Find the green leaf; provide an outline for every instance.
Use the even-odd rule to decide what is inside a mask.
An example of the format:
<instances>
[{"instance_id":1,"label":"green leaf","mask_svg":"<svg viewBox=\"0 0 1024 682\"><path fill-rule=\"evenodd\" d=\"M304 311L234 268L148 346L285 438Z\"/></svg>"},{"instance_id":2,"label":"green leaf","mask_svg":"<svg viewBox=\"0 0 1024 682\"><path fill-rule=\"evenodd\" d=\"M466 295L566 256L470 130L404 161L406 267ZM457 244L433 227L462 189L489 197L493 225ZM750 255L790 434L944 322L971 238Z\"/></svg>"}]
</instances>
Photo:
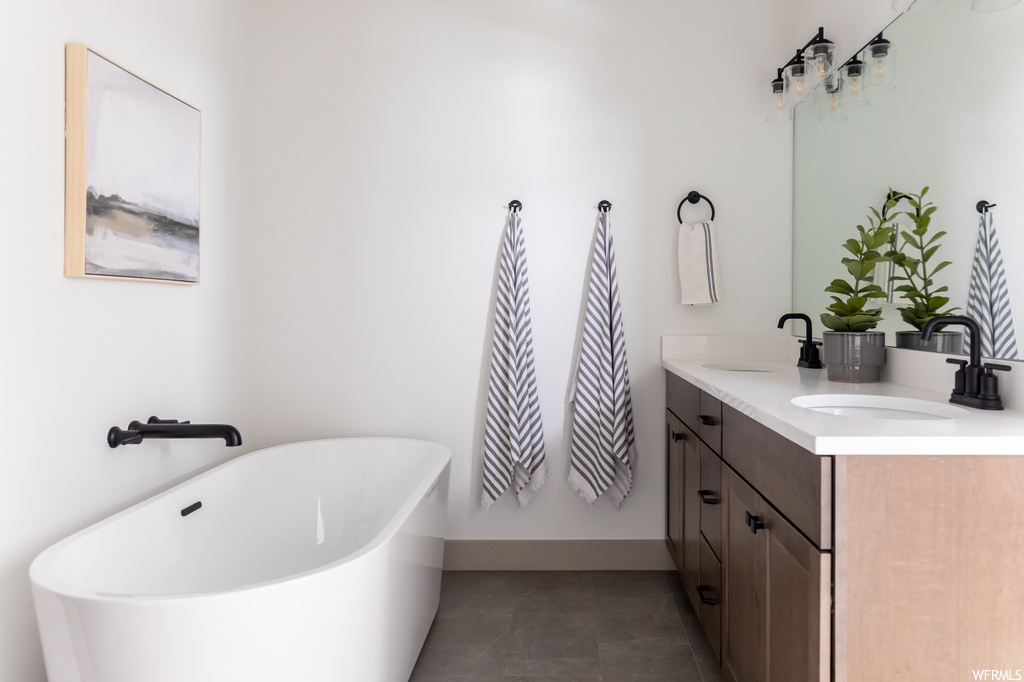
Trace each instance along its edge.
<instances>
[{"instance_id":1,"label":"green leaf","mask_svg":"<svg viewBox=\"0 0 1024 682\"><path fill-rule=\"evenodd\" d=\"M916 249L920 249L921 247L920 243L908 232L904 230L901 233L901 235L907 244Z\"/></svg>"},{"instance_id":2,"label":"green leaf","mask_svg":"<svg viewBox=\"0 0 1024 682\"><path fill-rule=\"evenodd\" d=\"M938 272L951 264L951 261L945 261L935 267L932 271L932 275L934 275Z\"/></svg>"},{"instance_id":3,"label":"green leaf","mask_svg":"<svg viewBox=\"0 0 1024 682\"><path fill-rule=\"evenodd\" d=\"M929 312L935 312L939 310L942 306L946 305L949 301L949 297L939 296L933 296L929 302L927 307Z\"/></svg>"},{"instance_id":4,"label":"green leaf","mask_svg":"<svg viewBox=\"0 0 1024 682\"><path fill-rule=\"evenodd\" d=\"M849 326L842 319L837 316L823 313L819 316L824 326L834 331L849 331Z\"/></svg>"}]
</instances>

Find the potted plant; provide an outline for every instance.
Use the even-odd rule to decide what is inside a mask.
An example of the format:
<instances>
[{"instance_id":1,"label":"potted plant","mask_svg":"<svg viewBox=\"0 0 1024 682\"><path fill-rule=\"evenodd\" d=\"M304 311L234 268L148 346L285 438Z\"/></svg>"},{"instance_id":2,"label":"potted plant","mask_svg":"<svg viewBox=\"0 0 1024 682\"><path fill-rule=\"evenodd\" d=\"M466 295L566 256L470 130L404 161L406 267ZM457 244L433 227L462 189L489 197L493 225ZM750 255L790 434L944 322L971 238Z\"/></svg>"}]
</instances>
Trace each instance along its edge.
<instances>
[{"instance_id":1,"label":"potted plant","mask_svg":"<svg viewBox=\"0 0 1024 682\"><path fill-rule=\"evenodd\" d=\"M958 331L936 331L929 342L920 341L920 331L931 318L953 314L959 307L942 308L948 304L947 286L934 287L933 276L949 265L951 261L943 261L934 266L930 263L940 246L939 240L947 234L944 230L929 235L930 218L938 208L924 199L930 187L925 186L919 194L896 194L891 191L883 214L895 207L896 203L905 199L914 210L902 212L913 222L912 230L902 230L899 235L903 239L899 245L894 237L891 250L884 254L902 274L893 274L892 280L903 283L893 288L905 299L905 305L898 307L904 321L911 325L916 331L896 331L896 346L956 354L962 351L963 335Z\"/></svg>"},{"instance_id":2,"label":"potted plant","mask_svg":"<svg viewBox=\"0 0 1024 682\"><path fill-rule=\"evenodd\" d=\"M885 343L884 332L872 331L881 319L881 308L867 308L873 299L886 298L885 290L873 282L873 272L878 262L886 259L881 250L889 243L895 228L872 206L872 216L868 216L869 226L857 225L858 237L849 239L842 245L851 255L841 260L853 281L835 278L825 290L832 293L832 302L821 316L822 323L830 330L823 332L822 360L827 366L827 376L830 381L851 382L876 382L880 380L881 367L885 362Z\"/></svg>"}]
</instances>

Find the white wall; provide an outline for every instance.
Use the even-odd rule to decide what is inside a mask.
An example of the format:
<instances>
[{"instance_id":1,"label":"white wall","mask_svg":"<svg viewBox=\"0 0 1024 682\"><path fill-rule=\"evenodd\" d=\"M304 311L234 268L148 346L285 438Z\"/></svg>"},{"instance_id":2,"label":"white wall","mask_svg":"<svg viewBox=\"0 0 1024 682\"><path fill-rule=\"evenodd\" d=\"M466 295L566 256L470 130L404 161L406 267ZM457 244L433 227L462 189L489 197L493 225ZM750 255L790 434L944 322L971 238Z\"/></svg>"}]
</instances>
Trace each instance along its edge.
<instances>
[{"instance_id":1,"label":"white wall","mask_svg":"<svg viewBox=\"0 0 1024 682\"><path fill-rule=\"evenodd\" d=\"M38 0L3 3L0 38L6 52L0 71L4 103L0 110L0 221L5 239L0 252L0 577L0 681L29 682L45 680L29 589L28 568L31 559L49 544L190 474L239 453L213 441L159 442L111 450L105 443L106 428L151 415L237 424L246 440L252 434L251 383L252 258L248 172L250 69L245 3L241 0L178 0L173 3L133 2L129 0ZM81 41L203 110L202 209L202 283L199 287L67 279L62 276L64 157L64 43Z\"/></svg>"},{"instance_id":2,"label":"white wall","mask_svg":"<svg viewBox=\"0 0 1024 682\"><path fill-rule=\"evenodd\" d=\"M658 347L662 334L770 333L790 302L790 128L763 122L762 94L796 38L788 3L568 0L509 3L456 0L277 3L259 4L256 111L257 157L257 411L263 446L299 439L358 434L392 434L440 441L454 450L448 537L463 539L659 539L664 535L663 380ZM597 200L610 199L631 375L640 459L632 493L619 512L603 497L590 508L569 488L564 403L596 211ZM508 201L521 199L530 268L536 362L550 478L525 510L507 494L485 514L479 505L481 435L495 266ZM724 295L718 306L687 310L677 304L676 205L691 188L712 197L718 211Z\"/></svg>"}]
</instances>

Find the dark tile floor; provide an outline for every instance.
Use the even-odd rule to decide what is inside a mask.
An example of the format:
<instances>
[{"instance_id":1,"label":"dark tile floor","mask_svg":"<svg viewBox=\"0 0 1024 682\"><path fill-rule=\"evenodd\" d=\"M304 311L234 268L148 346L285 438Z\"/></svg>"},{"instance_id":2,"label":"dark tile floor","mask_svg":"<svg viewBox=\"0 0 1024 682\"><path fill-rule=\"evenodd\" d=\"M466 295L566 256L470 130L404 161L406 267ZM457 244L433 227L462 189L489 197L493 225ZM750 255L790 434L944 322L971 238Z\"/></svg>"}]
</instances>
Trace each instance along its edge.
<instances>
[{"instance_id":1,"label":"dark tile floor","mask_svg":"<svg viewBox=\"0 0 1024 682\"><path fill-rule=\"evenodd\" d=\"M675 572L446 572L443 578L439 610L409 682L617 682L628 680L655 682L720 682L717 664Z\"/></svg>"}]
</instances>

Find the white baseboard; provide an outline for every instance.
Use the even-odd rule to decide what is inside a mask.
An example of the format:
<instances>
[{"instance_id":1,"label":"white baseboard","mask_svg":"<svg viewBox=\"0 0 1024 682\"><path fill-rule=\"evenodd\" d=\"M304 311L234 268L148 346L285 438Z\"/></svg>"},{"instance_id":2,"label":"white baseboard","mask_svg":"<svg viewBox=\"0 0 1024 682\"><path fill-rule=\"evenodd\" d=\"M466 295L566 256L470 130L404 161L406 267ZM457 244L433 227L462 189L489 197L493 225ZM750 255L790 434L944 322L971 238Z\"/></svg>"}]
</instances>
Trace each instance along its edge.
<instances>
[{"instance_id":1,"label":"white baseboard","mask_svg":"<svg viewBox=\"0 0 1024 682\"><path fill-rule=\"evenodd\" d=\"M445 545L444 570L467 570L675 570L664 540L654 540L447 540Z\"/></svg>"}]
</instances>

